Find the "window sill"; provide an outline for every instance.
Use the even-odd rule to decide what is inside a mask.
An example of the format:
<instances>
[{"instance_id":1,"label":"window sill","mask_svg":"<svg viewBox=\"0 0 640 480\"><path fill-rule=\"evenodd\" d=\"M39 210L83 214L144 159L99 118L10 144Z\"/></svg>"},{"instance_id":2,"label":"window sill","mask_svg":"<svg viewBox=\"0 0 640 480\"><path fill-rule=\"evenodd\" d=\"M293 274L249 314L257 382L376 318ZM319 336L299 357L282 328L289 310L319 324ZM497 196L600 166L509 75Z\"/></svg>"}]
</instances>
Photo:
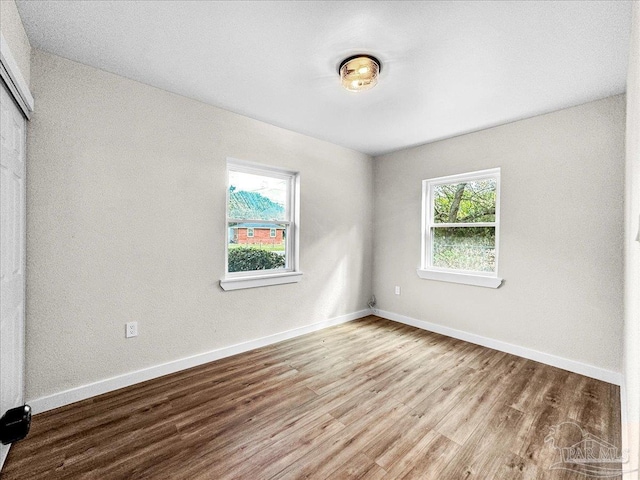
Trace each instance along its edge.
<instances>
[{"instance_id":1,"label":"window sill","mask_svg":"<svg viewBox=\"0 0 640 480\"><path fill-rule=\"evenodd\" d=\"M444 272L432 270L417 269L418 276L423 279L440 281L492 288L499 288L503 281L502 278L493 277L463 273Z\"/></svg>"},{"instance_id":2,"label":"window sill","mask_svg":"<svg viewBox=\"0 0 640 480\"><path fill-rule=\"evenodd\" d=\"M282 273L263 275L244 276L227 278L220 280L220 285L222 289L226 291L259 287L299 282L302 278L302 272L285 272L287 273Z\"/></svg>"}]
</instances>

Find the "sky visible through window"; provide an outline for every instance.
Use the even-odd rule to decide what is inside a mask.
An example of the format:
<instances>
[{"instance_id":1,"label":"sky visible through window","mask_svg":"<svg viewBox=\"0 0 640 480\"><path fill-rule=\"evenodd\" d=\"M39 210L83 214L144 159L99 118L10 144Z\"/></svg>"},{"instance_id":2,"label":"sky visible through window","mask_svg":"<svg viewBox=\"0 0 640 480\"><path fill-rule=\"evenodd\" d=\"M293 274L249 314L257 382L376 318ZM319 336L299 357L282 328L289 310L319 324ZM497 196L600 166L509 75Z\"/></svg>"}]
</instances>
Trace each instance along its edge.
<instances>
[{"instance_id":1,"label":"sky visible through window","mask_svg":"<svg viewBox=\"0 0 640 480\"><path fill-rule=\"evenodd\" d=\"M267 198L280 206L284 206L286 202L287 184L287 180L240 172L231 171L229 174L229 184L232 192L238 192L243 191L255 193Z\"/></svg>"}]
</instances>

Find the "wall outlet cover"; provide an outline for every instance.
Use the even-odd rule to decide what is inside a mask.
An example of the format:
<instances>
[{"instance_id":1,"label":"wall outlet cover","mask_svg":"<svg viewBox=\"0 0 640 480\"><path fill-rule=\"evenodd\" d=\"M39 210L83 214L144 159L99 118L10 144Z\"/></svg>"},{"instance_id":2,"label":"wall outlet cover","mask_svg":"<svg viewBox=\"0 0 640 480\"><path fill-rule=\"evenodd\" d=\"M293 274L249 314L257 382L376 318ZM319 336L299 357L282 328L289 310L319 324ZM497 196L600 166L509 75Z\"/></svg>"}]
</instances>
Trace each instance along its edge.
<instances>
[{"instance_id":1,"label":"wall outlet cover","mask_svg":"<svg viewBox=\"0 0 640 480\"><path fill-rule=\"evenodd\" d=\"M126 326L125 335L126 338L136 337L138 334L138 327L137 322L129 322L124 326Z\"/></svg>"}]
</instances>

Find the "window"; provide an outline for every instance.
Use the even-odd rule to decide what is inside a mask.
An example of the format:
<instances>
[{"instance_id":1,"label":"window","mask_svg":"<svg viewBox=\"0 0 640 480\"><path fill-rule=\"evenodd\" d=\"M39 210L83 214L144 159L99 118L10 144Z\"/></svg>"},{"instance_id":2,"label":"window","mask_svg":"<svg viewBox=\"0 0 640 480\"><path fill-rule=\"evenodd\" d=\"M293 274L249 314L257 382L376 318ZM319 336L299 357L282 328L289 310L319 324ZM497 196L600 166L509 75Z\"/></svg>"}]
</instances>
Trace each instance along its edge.
<instances>
[{"instance_id":1,"label":"window","mask_svg":"<svg viewBox=\"0 0 640 480\"><path fill-rule=\"evenodd\" d=\"M220 283L223 290L231 290L296 282L300 281L302 275L298 268L298 202L299 178L297 173L275 168L229 159L227 163L226 242L226 264L225 275Z\"/></svg>"},{"instance_id":2,"label":"window","mask_svg":"<svg viewBox=\"0 0 640 480\"><path fill-rule=\"evenodd\" d=\"M497 276L498 262L500 170L496 168L472 173L423 180L423 220L422 261L418 274L421 278L497 288L503 281Z\"/></svg>"}]
</instances>

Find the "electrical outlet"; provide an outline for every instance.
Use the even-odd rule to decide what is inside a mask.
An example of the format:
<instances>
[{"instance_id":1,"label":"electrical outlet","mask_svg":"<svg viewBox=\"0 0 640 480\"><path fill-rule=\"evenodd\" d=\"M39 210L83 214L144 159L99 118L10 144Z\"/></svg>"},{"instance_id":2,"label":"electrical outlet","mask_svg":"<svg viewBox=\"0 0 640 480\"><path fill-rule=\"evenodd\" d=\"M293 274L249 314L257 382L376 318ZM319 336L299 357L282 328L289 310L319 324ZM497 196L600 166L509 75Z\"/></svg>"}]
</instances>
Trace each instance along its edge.
<instances>
[{"instance_id":1,"label":"electrical outlet","mask_svg":"<svg viewBox=\"0 0 640 480\"><path fill-rule=\"evenodd\" d=\"M124 326L126 326L126 330L125 334L126 338L129 338L138 336L138 326L137 322L129 322Z\"/></svg>"},{"instance_id":2,"label":"electrical outlet","mask_svg":"<svg viewBox=\"0 0 640 480\"><path fill-rule=\"evenodd\" d=\"M395 286L395 294L400 296L401 292L400 286Z\"/></svg>"}]
</instances>

